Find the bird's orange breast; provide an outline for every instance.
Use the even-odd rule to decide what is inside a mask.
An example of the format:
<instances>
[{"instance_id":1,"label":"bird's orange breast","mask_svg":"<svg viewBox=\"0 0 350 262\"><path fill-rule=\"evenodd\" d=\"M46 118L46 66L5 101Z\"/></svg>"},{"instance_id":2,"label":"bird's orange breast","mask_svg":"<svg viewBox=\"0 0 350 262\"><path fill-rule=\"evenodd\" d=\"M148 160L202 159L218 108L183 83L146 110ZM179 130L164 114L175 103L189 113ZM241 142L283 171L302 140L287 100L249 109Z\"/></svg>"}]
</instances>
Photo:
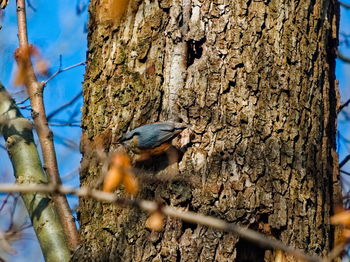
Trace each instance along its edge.
<instances>
[{"instance_id":1,"label":"bird's orange breast","mask_svg":"<svg viewBox=\"0 0 350 262\"><path fill-rule=\"evenodd\" d=\"M157 147L150 149L140 149L140 150L142 154L157 155L162 154L164 152L170 147L171 143L172 142L166 142Z\"/></svg>"}]
</instances>

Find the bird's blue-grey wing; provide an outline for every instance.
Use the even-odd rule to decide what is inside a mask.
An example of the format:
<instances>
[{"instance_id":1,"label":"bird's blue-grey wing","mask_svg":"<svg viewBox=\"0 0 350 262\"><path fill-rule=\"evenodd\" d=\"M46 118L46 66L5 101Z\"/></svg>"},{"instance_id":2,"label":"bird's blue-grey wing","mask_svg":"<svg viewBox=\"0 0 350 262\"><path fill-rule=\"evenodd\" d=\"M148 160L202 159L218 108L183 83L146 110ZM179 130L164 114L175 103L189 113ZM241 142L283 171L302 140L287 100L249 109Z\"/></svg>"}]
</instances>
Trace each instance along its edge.
<instances>
[{"instance_id":1,"label":"bird's blue-grey wing","mask_svg":"<svg viewBox=\"0 0 350 262\"><path fill-rule=\"evenodd\" d=\"M153 148L157 147L166 142L172 138L177 134L173 125L170 125L166 123L157 123L156 126L150 126L143 130L143 135L140 136L139 142L139 146L142 148Z\"/></svg>"}]
</instances>

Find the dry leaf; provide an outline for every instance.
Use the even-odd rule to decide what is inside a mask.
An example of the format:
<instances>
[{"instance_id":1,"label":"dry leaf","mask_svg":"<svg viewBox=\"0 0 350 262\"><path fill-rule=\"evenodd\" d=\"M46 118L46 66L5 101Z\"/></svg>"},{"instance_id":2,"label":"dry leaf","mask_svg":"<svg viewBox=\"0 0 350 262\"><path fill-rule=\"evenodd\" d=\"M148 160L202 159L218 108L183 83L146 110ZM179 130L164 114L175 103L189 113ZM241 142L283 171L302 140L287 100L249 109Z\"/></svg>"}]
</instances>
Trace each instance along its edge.
<instances>
[{"instance_id":1,"label":"dry leaf","mask_svg":"<svg viewBox=\"0 0 350 262\"><path fill-rule=\"evenodd\" d=\"M122 167L126 169L130 168L131 166L131 161L129 156L124 152L117 152L112 156L111 161L113 165L118 167Z\"/></svg>"},{"instance_id":2,"label":"dry leaf","mask_svg":"<svg viewBox=\"0 0 350 262\"><path fill-rule=\"evenodd\" d=\"M162 230L164 225L164 221L165 217L163 213L159 211L155 211L150 215L146 221L146 227L153 230L158 231Z\"/></svg>"},{"instance_id":3,"label":"dry leaf","mask_svg":"<svg viewBox=\"0 0 350 262\"><path fill-rule=\"evenodd\" d=\"M350 211L348 210L344 210L346 211L342 211L336 214L331 217L331 223L333 224L346 226L350 226Z\"/></svg>"},{"instance_id":4,"label":"dry leaf","mask_svg":"<svg viewBox=\"0 0 350 262\"><path fill-rule=\"evenodd\" d=\"M343 229L342 232L343 237L346 239L350 239L350 229Z\"/></svg>"},{"instance_id":5,"label":"dry leaf","mask_svg":"<svg viewBox=\"0 0 350 262\"><path fill-rule=\"evenodd\" d=\"M138 182L134 175L130 172L126 172L123 178L123 183L125 187L125 190L130 194L134 195L138 193L139 189L139 187Z\"/></svg>"},{"instance_id":6,"label":"dry leaf","mask_svg":"<svg viewBox=\"0 0 350 262\"><path fill-rule=\"evenodd\" d=\"M26 45L28 46L24 46L17 48L14 54L16 60L18 65L18 69L15 75L14 81L14 85L18 86L19 85L24 85L27 83L29 75L28 74L29 70L32 65L31 64L31 57L34 56L39 60L37 61L41 61L40 55L38 50L35 46L31 45ZM40 65L40 70L43 70L43 65Z\"/></svg>"},{"instance_id":7,"label":"dry leaf","mask_svg":"<svg viewBox=\"0 0 350 262\"><path fill-rule=\"evenodd\" d=\"M130 157L123 151L116 153L112 156L110 166L108 171L104 179L103 191L107 192L111 192L123 182L126 191L131 194L134 195L139 191L139 187L138 182L132 171Z\"/></svg>"},{"instance_id":8,"label":"dry leaf","mask_svg":"<svg viewBox=\"0 0 350 262\"><path fill-rule=\"evenodd\" d=\"M104 179L103 187L103 191L106 192L111 192L117 188L120 184L124 175L123 174L122 169L114 166L112 166L108 171Z\"/></svg>"},{"instance_id":9,"label":"dry leaf","mask_svg":"<svg viewBox=\"0 0 350 262\"><path fill-rule=\"evenodd\" d=\"M40 74L44 76L48 76L49 74L48 68L49 70L48 64L44 59L40 59L37 61L35 66L39 74Z\"/></svg>"}]
</instances>

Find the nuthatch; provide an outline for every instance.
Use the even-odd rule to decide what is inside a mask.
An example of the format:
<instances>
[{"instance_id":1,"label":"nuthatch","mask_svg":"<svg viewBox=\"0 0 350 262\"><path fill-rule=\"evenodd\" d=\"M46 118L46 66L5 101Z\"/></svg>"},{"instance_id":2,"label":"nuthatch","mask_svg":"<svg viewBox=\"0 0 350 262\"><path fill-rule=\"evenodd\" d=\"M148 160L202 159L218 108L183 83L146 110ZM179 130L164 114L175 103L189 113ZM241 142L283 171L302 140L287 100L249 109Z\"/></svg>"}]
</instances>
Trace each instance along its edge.
<instances>
[{"instance_id":1,"label":"nuthatch","mask_svg":"<svg viewBox=\"0 0 350 262\"><path fill-rule=\"evenodd\" d=\"M126 133L118 142L126 146L130 149L135 153L141 155L153 156L161 154L167 150L171 145L171 141L187 127L184 123L178 123L170 121L160 122L144 125L134 129Z\"/></svg>"}]
</instances>

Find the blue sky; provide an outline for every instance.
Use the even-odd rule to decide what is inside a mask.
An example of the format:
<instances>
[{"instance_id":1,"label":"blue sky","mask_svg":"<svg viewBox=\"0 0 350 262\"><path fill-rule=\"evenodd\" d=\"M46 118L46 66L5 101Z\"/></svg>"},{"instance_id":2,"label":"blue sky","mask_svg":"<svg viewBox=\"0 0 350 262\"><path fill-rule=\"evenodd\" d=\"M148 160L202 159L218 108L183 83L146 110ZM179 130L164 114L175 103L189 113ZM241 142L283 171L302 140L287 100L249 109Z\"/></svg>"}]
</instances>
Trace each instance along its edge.
<instances>
[{"instance_id":1,"label":"blue sky","mask_svg":"<svg viewBox=\"0 0 350 262\"><path fill-rule=\"evenodd\" d=\"M27 7L27 13L29 33L29 41L39 48L42 55L50 64L52 74L58 68L60 55L62 55L62 66L66 67L85 60L87 43L86 36L87 11L77 16L76 5L85 3L89 0L31 0L36 12ZM0 23L4 27L0 31L0 80L13 95L17 101L21 101L26 96L18 93L21 89L12 85L15 68L13 53L18 44L15 5L16 1L12 0L6 10L4 18ZM85 67L81 66L68 71L64 72L49 82L45 90L45 104L48 114L61 105L66 103L81 91ZM79 149L73 150L62 145L62 138L67 138L78 146L81 132L78 127L52 127L56 138L55 143L58 154L59 165L61 176L66 177L63 182L70 185L79 185L78 170L80 162ZM18 255L8 258L8 261L43 261L40 249L36 241L27 241L35 239L34 233L27 229L26 237L22 240L16 242L14 248L20 251ZM341 98L342 103L350 98L350 65L337 59L336 73L339 83ZM0 183L14 181L11 165L6 152L0 148L0 166L8 169L3 169L0 178ZM80 109L82 105L82 97L78 102L54 118L58 120L63 120L68 118L74 113L78 112L74 119L80 121ZM341 114L339 118L339 131L341 135L350 140L350 121L344 121L345 117ZM350 34L348 27L350 23L350 10L342 9L340 32ZM350 151L350 145L339 139L339 159L342 160ZM350 57L350 49L342 45L339 49ZM70 197L70 203L73 208L77 203L77 199ZM24 115L29 116L29 111L22 110ZM343 111L350 113L350 106ZM345 170L350 170L350 163ZM1 137L0 144L5 143ZM0 229L4 226L0 222ZM350 181L350 177L344 178ZM20 208L18 212L22 212Z\"/></svg>"},{"instance_id":2,"label":"blue sky","mask_svg":"<svg viewBox=\"0 0 350 262\"><path fill-rule=\"evenodd\" d=\"M342 137L350 141L350 136L349 132L350 128L350 120L346 118L346 115L350 116L350 105L342 110L338 117L338 130L339 134L337 139L338 145L339 160L341 161L343 159L350 153L350 143L347 143ZM341 102L343 103L350 99L350 64L346 63L339 59L337 59L336 70L336 76L339 82L339 90L341 98ZM348 57L350 57L350 46L347 46L344 42L344 34L350 34L350 29L348 25L350 25L350 9L341 8L340 35L340 42L339 51ZM342 180L346 191L350 190L350 176L342 174ZM350 172L350 161L341 169ZM348 40L350 43L350 35Z\"/></svg>"}]
</instances>

